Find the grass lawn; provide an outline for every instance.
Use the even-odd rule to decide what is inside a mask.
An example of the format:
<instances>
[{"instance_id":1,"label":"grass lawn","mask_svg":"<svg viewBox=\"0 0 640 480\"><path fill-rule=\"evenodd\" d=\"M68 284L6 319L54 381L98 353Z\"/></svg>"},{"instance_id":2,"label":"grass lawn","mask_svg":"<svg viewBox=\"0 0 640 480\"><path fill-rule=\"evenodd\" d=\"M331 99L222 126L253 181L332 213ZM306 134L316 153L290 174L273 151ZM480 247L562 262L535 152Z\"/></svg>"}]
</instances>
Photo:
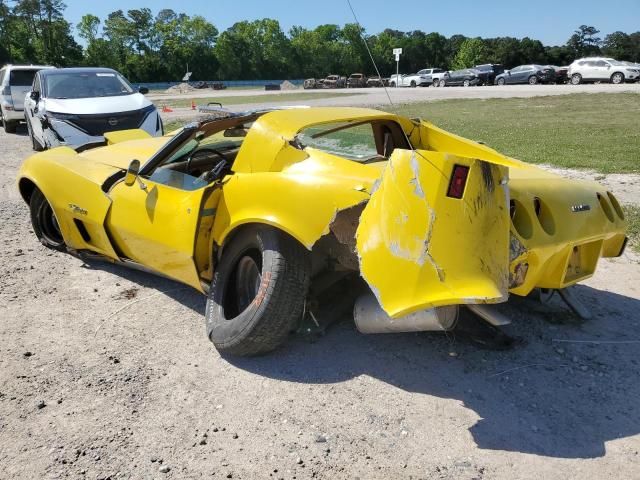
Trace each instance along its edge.
<instances>
[{"instance_id":1,"label":"grass lawn","mask_svg":"<svg viewBox=\"0 0 640 480\"><path fill-rule=\"evenodd\" d=\"M397 106L393 111L411 117L420 117L456 134L478 141L482 141L504 154L532 163L545 163L567 168L588 168L604 173L640 172L640 95L631 93L614 94L579 94L529 98L445 100L441 101Z\"/></svg>"},{"instance_id":2,"label":"grass lawn","mask_svg":"<svg viewBox=\"0 0 640 480\"><path fill-rule=\"evenodd\" d=\"M632 247L636 252L640 253L640 205L624 205L623 208L625 215L625 217L629 223L628 235L630 240L630 243Z\"/></svg>"},{"instance_id":3,"label":"grass lawn","mask_svg":"<svg viewBox=\"0 0 640 480\"><path fill-rule=\"evenodd\" d=\"M334 98L340 96L345 96L348 94L340 93L315 93L302 92L298 93L290 93L286 94L278 93L262 95L230 96L223 96L193 99L196 105L205 105L209 102L221 102L223 106L245 104L283 102L293 102L318 99ZM171 107L187 107L191 106L191 98L179 99L156 100L153 102L160 106L165 104ZM348 95L362 95L359 93L354 93Z\"/></svg>"}]
</instances>

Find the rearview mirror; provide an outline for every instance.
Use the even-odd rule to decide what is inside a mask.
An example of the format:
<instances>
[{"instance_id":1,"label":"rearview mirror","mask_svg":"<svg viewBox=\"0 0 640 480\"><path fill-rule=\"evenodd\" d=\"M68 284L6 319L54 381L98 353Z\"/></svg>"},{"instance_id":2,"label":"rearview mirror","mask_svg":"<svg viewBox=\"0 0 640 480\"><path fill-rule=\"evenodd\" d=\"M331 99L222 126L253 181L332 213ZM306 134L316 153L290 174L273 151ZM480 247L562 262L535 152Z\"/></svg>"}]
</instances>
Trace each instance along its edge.
<instances>
[{"instance_id":1,"label":"rearview mirror","mask_svg":"<svg viewBox=\"0 0 640 480\"><path fill-rule=\"evenodd\" d=\"M246 129L242 127L237 127L235 128L230 128L224 131L223 136L226 137L246 137L247 133Z\"/></svg>"},{"instance_id":2,"label":"rearview mirror","mask_svg":"<svg viewBox=\"0 0 640 480\"><path fill-rule=\"evenodd\" d=\"M141 86L143 87L139 87L139 93L143 94L147 94L149 93L149 89L147 87Z\"/></svg>"},{"instance_id":3,"label":"rearview mirror","mask_svg":"<svg viewBox=\"0 0 640 480\"><path fill-rule=\"evenodd\" d=\"M127 170L124 182L126 186L133 186L137 180L140 170L140 161L134 158L129 165Z\"/></svg>"}]
</instances>

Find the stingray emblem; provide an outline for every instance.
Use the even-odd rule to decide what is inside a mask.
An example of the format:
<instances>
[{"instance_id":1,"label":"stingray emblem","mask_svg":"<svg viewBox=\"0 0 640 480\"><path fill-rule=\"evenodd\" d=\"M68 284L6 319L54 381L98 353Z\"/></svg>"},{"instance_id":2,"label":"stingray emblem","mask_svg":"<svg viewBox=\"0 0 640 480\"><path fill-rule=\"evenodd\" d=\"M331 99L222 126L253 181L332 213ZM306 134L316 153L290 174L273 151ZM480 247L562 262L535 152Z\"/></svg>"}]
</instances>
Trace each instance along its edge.
<instances>
[{"instance_id":1,"label":"stingray emblem","mask_svg":"<svg viewBox=\"0 0 640 480\"><path fill-rule=\"evenodd\" d=\"M577 205L573 205L571 208L571 211L575 213L587 211L590 211L591 209L590 205L586 204L581 204Z\"/></svg>"},{"instance_id":2,"label":"stingray emblem","mask_svg":"<svg viewBox=\"0 0 640 480\"><path fill-rule=\"evenodd\" d=\"M69 208L76 214L85 215L85 217L88 213L88 211L74 204L69 204Z\"/></svg>"},{"instance_id":3,"label":"stingray emblem","mask_svg":"<svg viewBox=\"0 0 640 480\"><path fill-rule=\"evenodd\" d=\"M117 126L119 122L118 122L117 118L113 117L112 117L108 119L108 124L111 126Z\"/></svg>"}]
</instances>

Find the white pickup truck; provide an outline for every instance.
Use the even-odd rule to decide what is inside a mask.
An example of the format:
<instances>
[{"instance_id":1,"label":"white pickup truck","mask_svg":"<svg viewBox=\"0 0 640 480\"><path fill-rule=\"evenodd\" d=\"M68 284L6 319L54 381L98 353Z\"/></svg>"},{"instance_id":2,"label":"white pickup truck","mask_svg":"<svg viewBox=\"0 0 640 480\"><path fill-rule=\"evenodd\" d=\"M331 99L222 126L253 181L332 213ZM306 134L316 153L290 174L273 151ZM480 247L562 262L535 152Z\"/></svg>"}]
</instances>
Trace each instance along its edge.
<instances>
[{"instance_id":1,"label":"white pickup truck","mask_svg":"<svg viewBox=\"0 0 640 480\"><path fill-rule=\"evenodd\" d=\"M433 82L432 75L442 73L444 70L437 68L430 68L421 70L414 74L400 75L392 75L389 82L390 87L413 87L424 86L422 87L430 86Z\"/></svg>"}]
</instances>

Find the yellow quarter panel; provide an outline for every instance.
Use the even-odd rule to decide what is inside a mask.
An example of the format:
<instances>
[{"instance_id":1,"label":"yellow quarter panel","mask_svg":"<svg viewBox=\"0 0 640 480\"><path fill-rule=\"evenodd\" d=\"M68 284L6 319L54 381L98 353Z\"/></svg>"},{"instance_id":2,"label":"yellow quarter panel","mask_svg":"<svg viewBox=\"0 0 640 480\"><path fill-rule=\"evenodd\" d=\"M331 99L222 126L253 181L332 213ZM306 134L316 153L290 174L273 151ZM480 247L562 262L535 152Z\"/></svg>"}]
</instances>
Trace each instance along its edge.
<instances>
[{"instance_id":1,"label":"yellow quarter panel","mask_svg":"<svg viewBox=\"0 0 640 480\"><path fill-rule=\"evenodd\" d=\"M394 318L422 309L452 304L501 302L507 299L509 264L509 216L507 212L506 168L475 160L427 151L396 150L389 161L381 182L362 214L357 232L357 249L360 256L360 272L372 288L384 310ZM454 199L446 196L454 164L469 166L470 170L463 199Z\"/></svg>"}]
</instances>

